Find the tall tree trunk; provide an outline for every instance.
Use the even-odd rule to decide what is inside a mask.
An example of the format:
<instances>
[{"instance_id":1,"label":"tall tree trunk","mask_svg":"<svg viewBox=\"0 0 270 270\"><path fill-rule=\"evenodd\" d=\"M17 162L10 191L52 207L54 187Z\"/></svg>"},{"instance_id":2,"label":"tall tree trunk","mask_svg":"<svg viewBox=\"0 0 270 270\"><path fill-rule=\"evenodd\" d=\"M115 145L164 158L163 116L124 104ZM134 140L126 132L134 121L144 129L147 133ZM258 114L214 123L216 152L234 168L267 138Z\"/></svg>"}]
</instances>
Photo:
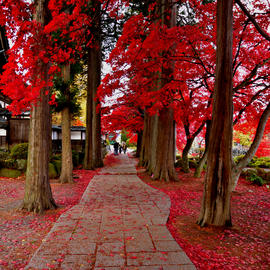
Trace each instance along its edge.
<instances>
[{"instance_id":1,"label":"tall tree trunk","mask_svg":"<svg viewBox=\"0 0 270 270\"><path fill-rule=\"evenodd\" d=\"M40 99L34 107L31 112L29 136L29 141L28 156L26 178L25 191L22 208L36 213L41 213L45 210L50 209L54 209L57 207L52 195L48 174L49 154L49 147L51 139L51 120L49 102L49 96L45 94L49 89L43 88L40 93ZM49 17L47 13L48 7L47 9L48 1L46 0L39 0L35 2L35 9L34 20L44 25L48 22L44 21ZM48 81L48 65L41 63L39 73L40 77L46 81Z\"/></svg>"},{"instance_id":2,"label":"tall tree trunk","mask_svg":"<svg viewBox=\"0 0 270 270\"><path fill-rule=\"evenodd\" d=\"M145 167L147 166L148 162L149 153L150 149L149 142L150 144L150 117L146 110L145 109L144 118L144 126L143 131L142 144L141 148L139 165Z\"/></svg>"},{"instance_id":3,"label":"tall tree trunk","mask_svg":"<svg viewBox=\"0 0 270 270\"><path fill-rule=\"evenodd\" d=\"M160 111L160 114L158 120L158 130L157 141L156 162L155 167L153 171L153 178L156 179L167 181L171 180L176 181L177 177L175 172L174 161L174 117L172 108L165 108Z\"/></svg>"},{"instance_id":4,"label":"tall tree trunk","mask_svg":"<svg viewBox=\"0 0 270 270\"><path fill-rule=\"evenodd\" d=\"M233 0L217 0L217 41L216 74L214 94L212 119L207 166L207 171L205 179L203 200L200 215L197 223L201 226L211 225L222 226L232 226L231 220L230 199L231 195L230 186L232 179L232 117L233 113L232 92L232 40L233 4Z\"/></svg>"},{"instance_id":5,"label":"tall tree trunk","mask_svg":"<svg viewBox=\"0 0 270 270\"><path fill-rule=\"evenodd\" d=\"M270 103L268 103L268 105L262 114L259 121L254 139L249 149L246 154L238 163L233 165L232 176L232 182L231 191L235 191L234 190L238 182L239 177L242 171L248 164L251 160L255 154L259 146L262 139L265 127L268 120L270 116Z\"/></svg>"},{"instance_id":6,"label":"tall tree trunk","mask_svg":"<svg viewBox=\"0 0 270 270\"><path fill-rule=\"evenodd\" d=\"M94 41L92 45L88 50L88 81L87 104L87 116L85 153L84 166L85 169L92 169L103 166L102 154L101 131L101 113L97 110L99 106L99 101L96 99L97 89L100 84L101 78L101 39L100 18L101 14L100 9L100 2L96 0L93 2L93 6L95 6L95 10L98 19L96 21L93 29Z\"/></svg>"},{"instance_id":7,"label":"tall tree trunk","mask_svg":"<svg viewBox=\"0 0 270 270\"><path fill-rule=\"evenodd\" d=\"M138 131L137 134L137 144L136 155L135 155L138 159L140 156L140 154L142 145L142 141L143 131Z\"/></svg>"},{"instance_id":8,"label":"tall tree trunk","mask_svg":"<svg viewBox=\"0 0 270 270\"><path fill-rule=\"evenodd\" d=\"M60 180L59 178L60 183L73 183L73 177L72 173L73 167L72 158L71 137L70 125L71 121L71 115L69 107L67 107L63 109L61 113L62 117L62 164L61 169ZM66 65L63 67L62 74L63 80L67 83L70 79L70 65ZM69 99L69 95L67 93L65 98ZM70 90L66 89L67 92Z\"/></svg>"},{"instance_id":9,"label":"tall tree trunk","mask_svg":"<svg viewBox=\"0 0 270 270\"><path fill-rule=\"evenodd\" d=\"M210 134L211 120L207 120L206 122L206 126L205 143L205 150L203 155L199 162L194 174L194 177L198 178L201 177L201 174L204 166L207 160L207 157L209 145L209 138Z\"/></svg>"},{"instance_id":10,"label":"tall tree trunk","mask_svg":"<svg viewBox=\"0 0 270 270\"><path fill-rule=\"evenodd\" d=\"M174 165L175 161L174 154L175 153L174 149L175 143L174 144L175 137L174 126L174 113L172 107L165 107L159 111L159 115L157 121L157 131L155 155L155 160L153 163L153 175L154 179L169 181L170 180L177 180L177 178ZM175 4L175 0L160 0L161 8L161 13L162 23L169 27L173 27L176 25L176 21L177 9ZM174 64L172 61L165 69L163 66L162 74L163 80L161 80L161 87L165 84L169 82L174 69Z\"/></svg>"},{"instance_id":11,"label":"tall tree trunk","mask_svg":"<svg viewBox=\"0 0 270 270\"><path fill-rule=\"evenodd\" d=\"M182 168L185 173L189 173L190 171L189 167L189 163L188 154L192 146L194 139L194 137L190 138L188 138L185 146L182 153Z\"/></svg>"},{"instance_id":12,"label":"tall tree trunk","mask_svg":"<svg viewBox=\"0 0 270 270\"><path fill-rule=\"evenodd\" d=\"M71 140L70 123L71 122L70 111L68 107L67 107L62 110L61 115L62 113L62 164L61 169L60 180L59 178L60 183L73 183L73 177L72 172L73 168L72 157Z\"/></svg>"},{"instance_id":13,"label":"tall tree trunk","mask_svg":"<svg viewBox=\"0 0 270 270\"><path fill-rule=\"evenodd\" d=\"M156 156L158 147L157 143L158 129L158 122L159 116L156 114L152 116L150 116L150 127L149 146L149 154L148 158L147 171L149 175L152 175L154 171L156 164Z\"/></svg>"}]
</instances>

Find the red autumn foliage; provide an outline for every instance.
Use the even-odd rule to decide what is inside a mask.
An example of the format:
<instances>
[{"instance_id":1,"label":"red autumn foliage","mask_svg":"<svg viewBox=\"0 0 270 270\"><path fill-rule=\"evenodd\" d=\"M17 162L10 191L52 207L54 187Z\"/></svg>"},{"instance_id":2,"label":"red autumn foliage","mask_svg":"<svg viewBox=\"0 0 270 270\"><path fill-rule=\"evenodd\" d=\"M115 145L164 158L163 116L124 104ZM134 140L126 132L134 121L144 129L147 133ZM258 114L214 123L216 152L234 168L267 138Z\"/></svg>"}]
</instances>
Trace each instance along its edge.
<instances>
[{"instance_id":1,"label":"red autumn foliage","mask_svg":"<svg viewBox=\"0 0 270 270\"><path fill-rule=\"evenodd\" d=\"M197 131L205 121L211 118L211 106L215 73L215 45L216 33L215 14L216 2L202 4L202 1L189 1L193 17L183 16L181 26L167 29L157 18L153 18L151 14L146 18L141 14L133 16L125 23L122 36L118 40L115 48L111 53L108 61L112 66L112 72L105 77L99 91L100 97L111 96L118 92L125 94L120 96L121 100L132 101L143 110L147 110L151 113L157 113L162 106L173 106L178 127L180 141L184 144L186 139L195 136ZM267 75L269 68L269 58L268 41L263 39L237 5L234 11L233 75L234 95L234 120L236 124L259 117L267 105L269 98L269 79ZM256 19L264 29L267 29L267 16L262 12L255 15ZM251 10L267 10L268 4L262 1L258 1L250 6ZM162 70L166 69L173 61L174 71L169 78L163 76ZM180 4L180 9L185 13L185 1ZM160 81L168 81L165 85ZM196 18L196 23L192 20Z\"/></svg>"}]
</instances>

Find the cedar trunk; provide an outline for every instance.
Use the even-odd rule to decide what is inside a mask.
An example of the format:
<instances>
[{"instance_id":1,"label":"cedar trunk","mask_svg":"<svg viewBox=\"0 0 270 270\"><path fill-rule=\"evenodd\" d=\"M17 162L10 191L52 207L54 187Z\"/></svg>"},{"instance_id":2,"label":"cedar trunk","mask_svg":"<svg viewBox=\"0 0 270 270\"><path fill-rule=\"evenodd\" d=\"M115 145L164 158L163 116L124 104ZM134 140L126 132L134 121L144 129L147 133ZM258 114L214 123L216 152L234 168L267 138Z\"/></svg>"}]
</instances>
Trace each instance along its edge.
<instances>
[{"instance_id":1,"label":"cedar trunk","mask_svg":"<svg viewBox=\"0 0 270 270\"><path fill-rule=\"evenodd\" d=\"M62 113L62 162L60 180L59 178L60 183L73 183L73 177L72 172L73 168L72 157L71 140L70 123L71 122L70 111L68 107L67 107L62 110L61 115Z\"/></svg>"},{"instance_id":2,"label":"cedar trunk","mask_svg":"<svg viewBox=\"0 0 270 270\"><path fill-rule=\"evenodd\" d=\"M71 121L71 115L69 107L67 107L63 109L61 113L62 117L62 164L61 169L60 180L59 178L60 183L73 183L73 177L72 173L73 167L72 158L71 137L70 125ZM67 65L63 67L62 74L64 81L67 82L70 80L70 65ZM69 99L69 95L67 94L65 98ZM70 89L66 89L67 93L69 90Z\"/></svg>"},{"instance_id":3,"label":"cedar trunk","mask_svg":"<svg viewBox=\"0 0 270 270\"><path fill-rule=\"evenodd\" d=\"M172 108L163 108L160 113L158 120L158 132L157 139L156 158L156 162L155 167L153 171L153 178L166 181L172 180L176 181L177 179L175 171L174 162L174 117Z\"/></svg>"},{"instance_id":4,"label":"cedar trunk","mask_svg":"<svg viewBox=\"0 0 270 270\"><path fill-rule=\"evenodd\" d=\"M217 0L217 53L216 74L213 105L212 122L210 137L207 165L207 171L205 179L203 200L200 215L197 223L201 226L211 225L222 226L232 226L231 220L230 199L231 195L230 186L232 179L232 117L233 113L232 92L232 37L233 7L233 0Z\"/></svg>"},{"instance_id":5,"label":"cedar trunk","mask_svg":"<svg viewBox=\"0 0 270 270\"><path fill-rule=\"evenodd\" d=\"M137 134L137 142L136 157L139 158L140 156L140 155L142 144L143 131L138 131Z\"/></svg>"},{"instance_id":6,"label":"cedar trunk","mask_svg":"<svg viewBox=\"0 0 270 270\"><path fill-rule=\"evenodd\" d=\"M101 78L101 56L100 15L100 3L101 2L97 1L92 4L96 6L96 13L99 18L96 23L93 29L94 37L94 41L92 45L88 50L88 81L87 104L87 116L85 153L84 166L85 169L92 169L103 166L102 153L101 130L101 114L99 110L99 102L96 97L97 89L100 84Z\"/></svg>"},{"instance_id":7,"label":"cedar trunk","mask_svg":"<svg viewBox=\"0 0 270 270\"><path fill-rule=\"evenodd\" d=\"M192 146L193 142L195 138L193 136L192 138L188 138L185 146L182 153L182 168L185 173L189 173L190 172L189 163L188 154Z\"/></svg>"},{"instance_id":8,"label":"cedar trunk","mask_svg":"<svg viewBox=\"0 0 270 270\"><path fill-rule=\"evenodd\" d=\"M158 129L158 121L159 117L156 113L156 115L150 116L150 128L149 147L149 154L147 166L147 171L149 175L152 175L156 166L157 151L158 147L157 143Z\"/></svg>"},{"instance_id":9,"label":"cedar trunk","mask_svg":"<svg viewBox=\"0 0 270 270\"><path fill-rule=\"evenodd\" d=\"M139 165L145 167L147 166L149 158L150 144L150 117L146 110L144 114L144 124L142 140L142 144L141 148Z\"/></svg>"},{"instance_id":10,"label":"cedar trunk","mask_svg":"<svg viewBox=\"0 0 270 270\"><path fill-rule=\"evenodd\" d=\"M49 155L49 151L51 139L51 120L49 102L49 96L45 94L49 89L43 88L40 93L40 99L31 111L28 154L26 178L25 191L22 208L36 213L41 213L45 210L50 209L54 209L57 207L52 195L48 173ZM34 20L44 25L48 22L44 21L49 17L47 13L48 9L47 6L49 1L45 0L40 0L35 2L35 9ZM48 65L40 62L39 76L46 81L48 81Z\"/></svg>"},{"instance_id":11,"label":"cedar trunk","mask_svg":"<svg viewBox=\"0 0 270 270\"><path fill-rule=\"evenodd\" d=\"M205 150L202 157L199 162L194 174L194 177L198 178L201 177L201 174L204 166L207 160L208 149L209 145L209 138L210 134L211 120L207 120L206 122L206 126L205 143Z\"/></svg>"}]
</instances>

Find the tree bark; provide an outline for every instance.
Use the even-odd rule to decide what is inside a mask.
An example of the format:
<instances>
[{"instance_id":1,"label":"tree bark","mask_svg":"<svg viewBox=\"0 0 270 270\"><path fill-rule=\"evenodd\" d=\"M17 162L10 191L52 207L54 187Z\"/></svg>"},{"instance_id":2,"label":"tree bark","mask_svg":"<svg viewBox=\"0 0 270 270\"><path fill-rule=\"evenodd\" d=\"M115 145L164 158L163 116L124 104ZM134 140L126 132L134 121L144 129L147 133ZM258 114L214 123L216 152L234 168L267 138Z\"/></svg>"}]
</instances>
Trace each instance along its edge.
<instances>
[{"instance_id":1,"label":"tree bark","mask_svg":"<svg viewBox=\"0 0 270 270\"><path fill-rule=\"evenodd\" d=\"M206 126L205 143L205 150L203 155L199 162L194 174L194 177L198 178L201 177L201 174L204 166L207 160L207 157L209 145L209 138L210 134L211 120L207 120L206 122Z\"/></svg>"},{"instance_id":2,"label":"tree bark","mask_svg":"<svg viewBox=\"0 0 270 270\"><path fill-rule=\"evenodd\" d=\"M45 94L48 88L42 88L40 94L40 99L32 110L31 114L29 136L29 141L28 156L26 178L25 191L22 208L36 213L41 213L45 210L50 209L54 209L57 207L52 195L48 174L49 154L49 147L51 139L51 120L49 103L49 96ZM45 25L48 14L46 15L48 2L47 0L39 0L35 2L35 9L34 20L35 20L43 25ZM48 65L43 63L40 64L39 76L46 81L48 81Z\"/></svg>"},{"instance_id":3,"label":"tree bark","mask_svg":"<svg viewBox=\"0 0 270 270\"><path fill-rule=\"evenodd\" d=\"M217 0L217 41L216 74L214 94L212 119L207 166L207 171L205 179L203 200L200 215L197 223L201 226L211 225L220 226L232 226L231 219L230 200L231 194L230 187L232 179L232 125L233 121L232 84L232 35L233 31L232 27L233 17L233 0Z\"/></svg>"},{"instance_id":4,"label":"tree bark","mask_svg":"<svg viewBox=\"0 0 270 270\"><path fill-rule=\"evenodd\" d=\"M62 110L61 115L62 113L62 161L61 172L59 182L62 183L73 183L73 176L72 172L73 168L72 157L71 140L70 123L71 122L70 111L68 107L67 107Z\"/></svg>"},{"instance_id":5,"label":"tree bark","mask_svg":"<svg viewBox=\"0 0 270 270\"><path fill-rule=\"evenodd\" d=\"M72 173L73 167L72 158L71 137L70 125L71 121L71 115L69 107L67 107L62 110L61 114L62 118L62 159L61 172L59 182L62 183L73 183L73 177ZM68 82L70 79L70 65L65 65L62 70L62 75L64 82ZM66 98L69 99L69 96L67 92L66 94ZM70 91L66 88L66 92Z\"/></svg>"},{"instance_id":6,"label":"tree bark","mask_svg":"<svg viewBox=\"0 0 270 270\"><path fill-rule=\"evenodd\" d=\"M259 146L262 139L265 127L268 120L270 116L270 103L268 103L268 105L262 114L259 121L254 139L249 149L246 154L238 163L233 165L232 174L232 182L231 191L235 191L234 190L238 182L239 177L242 171L248 164L251 160L255 154Z\"/></svg>"},{"instance_id":7,"label":"tree bark","mask_svg":"<svg viewBox=\"0 0 270 270\"><path fill-rule=\"evenodd\" d=\"M157 135L155 153L154 160L152 163L153 178L159 180L163 180L167 181L172 180L176 182L177 178L174 165L175 161L174 154L175 139L174 124L174 114L173 109L169 106L160 109L157 121ZM173 0L160 0L161 8L161 13L162 23L170 28L176 26L176 16L177 12L176 5L174 5L175 1ZM174 64L172 61L165 69L163 66L161 77L165 80L161 80L161 87L170 81L170 78L173 73L174 68Z\"/></svg>"},{"instance_id":8,"label":"tree bark","mask_svg":"<svg viewBox=\"0 0 270 270\"><path fill-rule=\"evenodd\" d=\"M152 175L154 171L156 165L157 151L158 147L157 143L158 127L158 122L159 116L156 114L152 116L150 116L150 123L149 149L149 155L148 159L147 168L146 168L149 175Z\"/></svg>"},{"instance_id":9,"label":"tree bark","mask_svg":"<svg viewBox=\"0 0 270 270\"><path fill-rule=\"evenodd\" d=\"M144 124L142 140L142 145L140 155L139 165L145 167L146 167L148 163L149 151L150 145L149 147L150 133L150 117L146 110L145 109L144 118Z\"/></svg>"},{"instance_id":10,"label":"tree bark","mask_svg":"<svg viewBox=\"0 0 270 270\"><path fill-rule=\"evenodd\" d=\"M175 172L174 161L174 121L173 108L163 108L160 113L158 120L158 130L157 141L156 158L156 162L155 167L153 171L153 178L155 179L167 181L171 180L176 181L177 177Z\"/></svg>"},{"instance_id":11,"label":"tree bark","mask_svg":"<svg viewBox=\"0 0 270 270\"><path fill-rule=\"evenodd\" d=\"M185 146L182 153L182 168L185 173L189 173L190 171L189 167L189 163L188 154L192 146L193 142L195 138L193 136L192 138L188 138Z\"/></svg>"},{"instance_id":12,"label":"tree bark","mask_svg":"<svg viewBox=\"0 0 270 270\"><path fill-rule=\"evenodd\" d=\"M140 154L142 145L142 141L143 131L138 131L137 134L137 144L136 155L135 155L138 159L140 156Z\"/></svg>"},{"instance_id":13,"label":"tree bark","mask_svg":"<svg viewBox=\"0 0 270 270\"><path fill-rule=\"evenodd\" d=\"M101 115L99 111L99 102L96 97L97 89L100 84L101 78L101 39L100 18L101 14L100 9L100 3L101 2L97 1L92 4L95 6L95 11L97 15L97 19L93 28L94 42L88 50L88 85L87 100L86 139L85 149L84 168L87 169L92 169L103 166L102 154L101 131Z\"/></svg>"}]
</instances>

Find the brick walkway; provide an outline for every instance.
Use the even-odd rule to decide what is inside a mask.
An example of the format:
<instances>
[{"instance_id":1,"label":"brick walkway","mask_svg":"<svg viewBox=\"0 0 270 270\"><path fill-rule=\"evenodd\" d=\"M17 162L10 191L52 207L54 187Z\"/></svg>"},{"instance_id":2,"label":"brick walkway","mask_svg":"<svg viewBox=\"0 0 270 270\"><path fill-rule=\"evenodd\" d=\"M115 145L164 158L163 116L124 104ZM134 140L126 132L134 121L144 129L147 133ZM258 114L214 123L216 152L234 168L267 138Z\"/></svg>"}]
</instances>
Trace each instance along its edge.
<instances>
[{"instance_id":1,"label":"brick walkway","mask_svg":"<svg viewBox=\"0 0 270 270\"><path fill-rule=\"evenodd\" d=\"M95 176L89 184L79 204L75 206L61 216L34 255L25 269L50 269L53 265L55 269L69 269L74 270L78 269L111 270L123 269L128 270L161 270L196 269L188 257L178 245L170 234L165 225L168 218L170 206L170 199L164 194L143 183L137 176L134 162L125 155L119 155L120 164L103 168L99 174Z\"/></svg>"}]
</instances>

